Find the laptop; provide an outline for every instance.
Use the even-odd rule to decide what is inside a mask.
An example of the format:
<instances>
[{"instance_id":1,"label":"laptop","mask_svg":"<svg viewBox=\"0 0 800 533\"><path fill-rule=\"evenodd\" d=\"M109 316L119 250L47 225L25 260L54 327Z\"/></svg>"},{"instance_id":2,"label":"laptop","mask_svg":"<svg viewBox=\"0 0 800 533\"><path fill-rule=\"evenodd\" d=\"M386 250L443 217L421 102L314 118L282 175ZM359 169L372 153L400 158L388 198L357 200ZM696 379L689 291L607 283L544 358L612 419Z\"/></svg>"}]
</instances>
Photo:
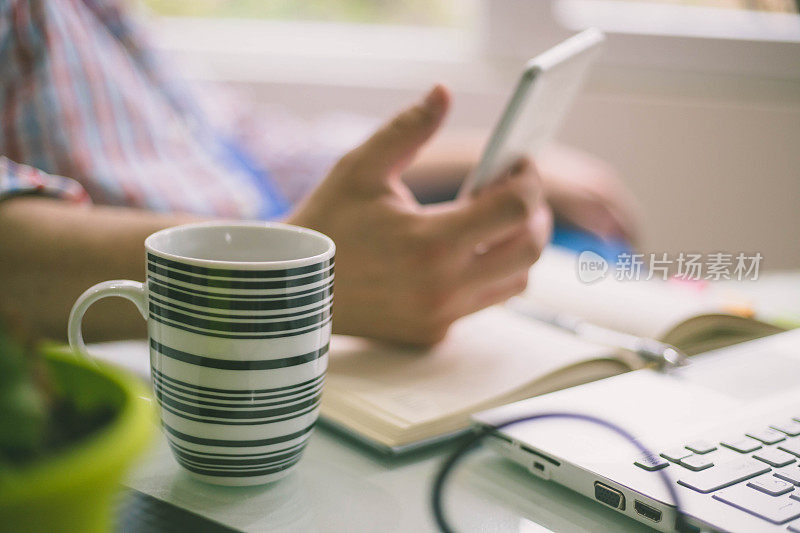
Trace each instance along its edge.
<instances>
[{"instance_id":1,"label":"laptop","mask_svg":"<svg viewBox=\"0 0 800 533\"><path fill-rule=\"evenodd\" d=\"M630 432L651 454L641 454L634 445L608 429L582 420L556 418L525 422L492 432L487 441L502 454L526 468L533 475L561 484L658 530L675 531L677 512L662 476L674 488L691 531L800 532L800 329L783 333L694 356L689 366L665 372L640 370L482 412L473 417L474 424L495 426L510 419L546 412L568 412L586 414L607 420Z\"/></svg>"}]
</instances>

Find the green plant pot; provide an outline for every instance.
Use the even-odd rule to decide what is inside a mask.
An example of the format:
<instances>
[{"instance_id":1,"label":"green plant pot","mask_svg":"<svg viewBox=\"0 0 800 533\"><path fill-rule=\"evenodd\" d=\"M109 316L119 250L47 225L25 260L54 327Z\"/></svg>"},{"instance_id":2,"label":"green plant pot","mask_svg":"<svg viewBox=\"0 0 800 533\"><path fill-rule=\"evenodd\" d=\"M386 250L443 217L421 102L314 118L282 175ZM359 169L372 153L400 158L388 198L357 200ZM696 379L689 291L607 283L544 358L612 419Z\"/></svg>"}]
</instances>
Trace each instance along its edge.
<instances>
[{"instance_id":1,"label":"green plant pot","mask_svg":"<svg viewBox=\"0 0 800 533\"><path fill-rule=\"evenodd\" d=\"M84 438L50 455L18 469L0 469L0 527L3 531L90 532L110 531L112 524L112 500L119 487L121 477L151 438L155 429L155 412L150 403L139 398L150 396L145 385L136 378L110 366L88 362L58 348L51 347L43 350L57 388L81 407L110 406L115 414L107 425Z\"/></svg>"}]
</instances>

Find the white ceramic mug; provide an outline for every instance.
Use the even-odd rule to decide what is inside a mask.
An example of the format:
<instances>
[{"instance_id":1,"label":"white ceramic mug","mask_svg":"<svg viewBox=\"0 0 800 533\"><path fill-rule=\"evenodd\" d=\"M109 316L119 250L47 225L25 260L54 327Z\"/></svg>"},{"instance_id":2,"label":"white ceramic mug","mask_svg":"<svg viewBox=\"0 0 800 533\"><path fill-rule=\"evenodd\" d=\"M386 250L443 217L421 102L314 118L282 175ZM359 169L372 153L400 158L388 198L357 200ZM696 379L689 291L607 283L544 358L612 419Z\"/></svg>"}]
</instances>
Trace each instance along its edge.
<instances>
[{"instance_id":1,"label":"white ceramic mug","mask_svg":"<svg viewBox=\"0 0 800 533\"><path fill-rule=\"evenodd\" d=\"M284 224L257 222L208 222L175 227L156 232L145 240L147 284L126 280L107 281L91 287L74 303L69 322L69 341L72 349L88 357L81 333L81 320L87 308L101 297L118 296L132 300L147 321L154 392L161 409L162 425L176 459L190 474L206 482L228 485L256 485L284 477L297 463L317 420L330 340L335 245L331 239L316 231Z\"/></svg>"}]
</instances>

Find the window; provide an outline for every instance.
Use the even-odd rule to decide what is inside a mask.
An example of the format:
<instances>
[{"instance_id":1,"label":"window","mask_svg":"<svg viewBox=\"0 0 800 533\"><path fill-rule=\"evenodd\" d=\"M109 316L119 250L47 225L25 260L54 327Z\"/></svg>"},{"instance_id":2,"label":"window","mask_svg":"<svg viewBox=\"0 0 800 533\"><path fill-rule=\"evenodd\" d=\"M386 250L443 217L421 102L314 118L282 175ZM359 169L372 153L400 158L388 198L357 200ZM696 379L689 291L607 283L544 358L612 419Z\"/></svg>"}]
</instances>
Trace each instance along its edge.
<instances>
[{"instance_id":1,"label":"window","mask_svg":"<svg viewBox=\"0 0 800 533\"><path fill-rule=\"evenodd\" d=\"M464 26L471 22L475 6L475 1L455 0L306 0L302 1L290 0L144 0L145 4L156 14L171 17L253 18L260 19L323 21L333 22L433 26Z\"/></svg>"},{"instance_id":2,"label":"window","mask_svg":"<svg viewBox=\"0 0 800 533\"><path fill-rule=\"evenodd\" d=\"M721 76L754 76L767 79L798 80L800 76L798 48L800 44L800 20L791 0L563 0L520 2L508 2L504 0L484 0L489 7L488 35L486 39L489 54L519 59L546 48L575 32L588 27L598 27L607 33L608 40L600 65L627 70L649 70L663 77L676 72ZM781 7L781 11L764 11L767 6ZM536 31L530 31L532 21L537 21Z\"/></svg>"},{"instance_id":3,"label":"window","mask_svg":"<svg viewBox=\"0 0 800 533\"><path fill-rule=\"evenodd\" d=\"M784 42L797 42L800 38L800 27L794 0L553 0L555 16L569 27L595 25L609 32L645 35L655 35L721 39Z\"/></svg>"},{"instance_id":4,"label":"window","mask_svg":"<svg viewBox=\"0 0 800 533\"><path fill-rule=\"evenodd\" d=\"M643 2L673 4L678 5L700 7L711 7L733 9L739 9L757 11L795 13L798 11L798 3L794 0L622 0L630 2Z\"/></svg>"},{"instance_id":5,"label":"window","mask_svg":"<svg viewBox=\"0 0 800 533\"><path fill-rule=\"evenodd\" d=\"M250 83L289 83L392 88L411 88L435 79L474 90L498 90L496 79L511 83L520 63L579 30L595 25L606 32L610 40L600 63L609 67L745 76L753 75L773 79L800 79L800 65L797 61L800 30L795 0L279 0L142 0L159 19L157 26L160 47L177 55L182 62L199 76Z\"/></svg>"},{"instance_id":6,"label":"window","mask_svg":"<svg viewBox=\"0 0 800 533\"><path fill-rule=\"evenodd\" d=\"M141 0L154 16L153 25L158 46L176 57L187 75L218 80L251 83L291 83L319 85L387 87L416 86L422 80L452 79L448 72L459 73L462 65L476 57L480 38L478 14L485 0Z\"/></svg>"}]
</instances>

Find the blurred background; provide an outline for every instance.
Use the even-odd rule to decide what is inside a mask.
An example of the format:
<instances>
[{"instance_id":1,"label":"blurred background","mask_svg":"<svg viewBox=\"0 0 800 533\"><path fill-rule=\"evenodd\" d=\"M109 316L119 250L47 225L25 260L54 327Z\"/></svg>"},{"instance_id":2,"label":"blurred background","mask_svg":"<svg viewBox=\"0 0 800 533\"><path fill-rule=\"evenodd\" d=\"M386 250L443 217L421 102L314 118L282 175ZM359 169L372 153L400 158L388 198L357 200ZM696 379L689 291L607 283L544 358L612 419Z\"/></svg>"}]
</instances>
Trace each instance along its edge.
<instances>
[{"instance_id":1,"label":"blurred background","mask_svg":"<svg viewBox=\"0 0 800 533\"><path fill-rule=\"evenodd\" d=\"M614 164L646 209L642 249L657 252L762 252L764 269L800 268L800 18L795 0L307 0L144 0L145 7L156 19L154 29L157 44L176 58L188 76L204 81L223 82L247 92L257 105L280 105L299 116L309 118L340 111L385 118L435 82L444 82L454 91L455 103L447 128L488 130L494 123L525 61L578 30L595 25L608 34L608 46L561 130L560 140L601 156Z\"/></svg>"}]
</instances>

